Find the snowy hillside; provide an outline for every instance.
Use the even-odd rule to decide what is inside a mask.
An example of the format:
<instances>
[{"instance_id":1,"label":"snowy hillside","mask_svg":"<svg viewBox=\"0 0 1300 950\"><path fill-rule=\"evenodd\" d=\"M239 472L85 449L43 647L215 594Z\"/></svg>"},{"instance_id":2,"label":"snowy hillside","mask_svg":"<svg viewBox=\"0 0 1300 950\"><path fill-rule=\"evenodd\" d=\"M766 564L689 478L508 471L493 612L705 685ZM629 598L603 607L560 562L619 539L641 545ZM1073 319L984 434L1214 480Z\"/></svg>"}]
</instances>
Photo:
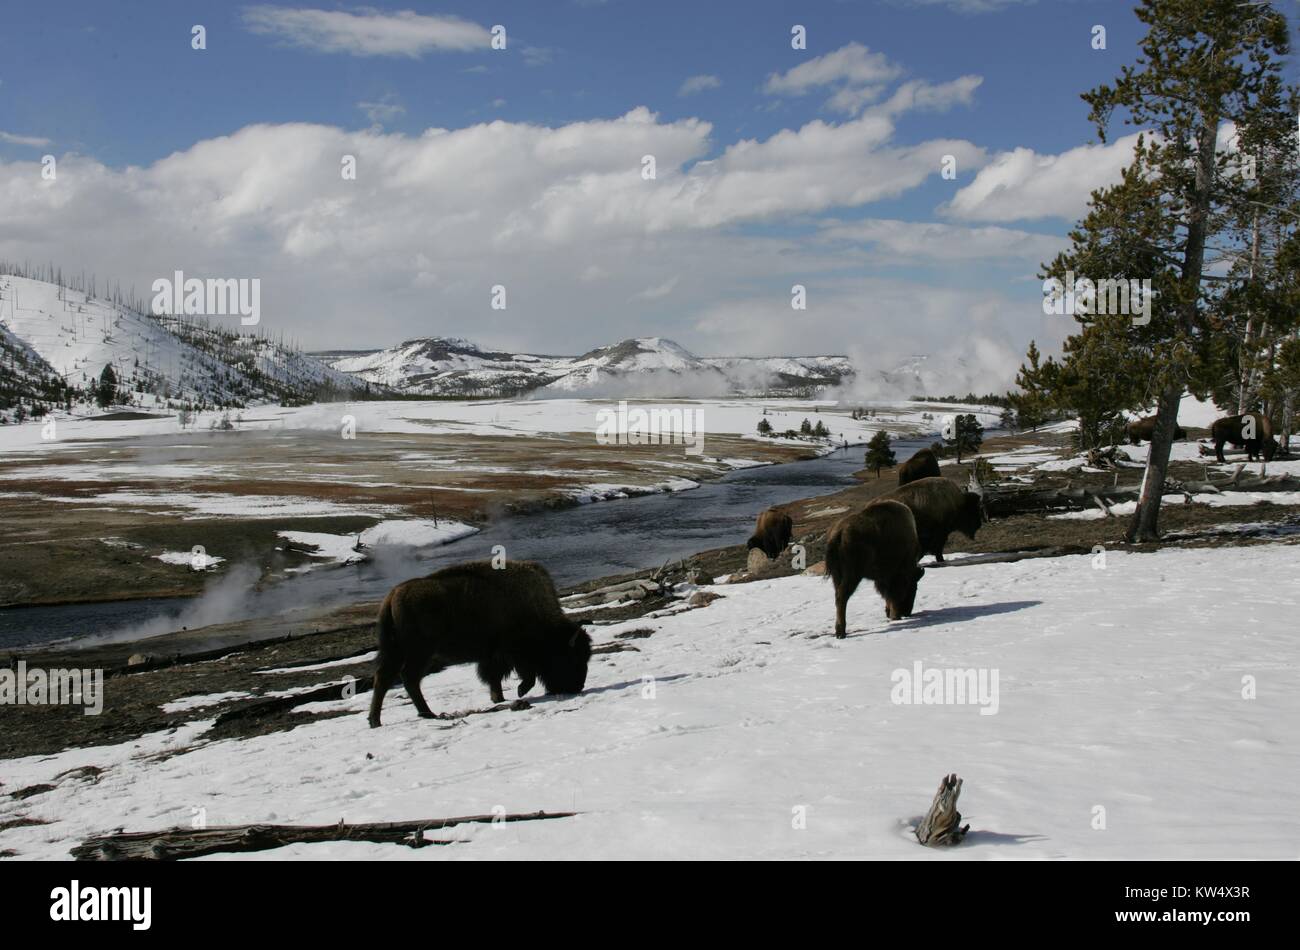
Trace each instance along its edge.
<instances>
[{"instance_id":1,"label":"snowy hillside","mask_svg":"<svg viewBox=\"0 0 1300 950\"><path fill-rule=\"evenodd\" d=\"M0 332L19 341L73 387L85 389L96 382L106 365L112 365L121 389L136 394L141 405L166 404L168 400L223 404L316 397L322 389L354 390L363 384L341 372L265 338L242 335L235 328L198 322L191 318L155 317L54 283L7 275L0 277Z\"/></svg>"},{"instance_id":2,"label":"snowy hillside","mask_svg":"<svg viewBox=\"0 0 1300 950\"><path fill-rule=\"evenodd\" d=\"M431 338L407 341L396 347L367 354L345 357L332 361L333 368L377 384L412 393L471 396L486 395L509 396L537 388L558 379L568 371L571 360L563 357L544 357L484 350L465 340L446 338Z\"/></svg>"},{"instance_id":3,"label":"snowy hillside","mask_svg":"<svg viewBox=\"0 0 1300 950\"><path fill-rule=\"evenodd\" d=\"M674 341L648 336L600 347L576 357L527 355L486 350L464 340L440 338L407 341L397 347L368 354L343 356L330 361L334 368L401 391L433 395L476 395L509 396L537 390L546 395L700 396L810 394L810 390L838 384L854 373L847 357L699 358Z\"/></svg>"},{"instance_id":4,"label":"snowy hillside","mask_svg":"<svg viewBox=\"0 0 1300 950\"><path fill-rule=\"evenodd\" d=\"M25 859L61 858L82 839L120 825L133 832L185 825L201 807L210 825L387 821L493 812L578 811L578 818L507 825L463 825L439 835L462 843L421 849L369 843L322 843L233 856L249 860L354 858L429 861L475 858L881 858L935 861L1025 859L1295 859L1300 832L1293 791L1300 774L1293 736L1300 696L1293 687L1295 596L1276 580L1300 571L1300 546L1280 545L1110 554L1104 570L1089 555L928 569L911 619L890 624L868 584L850 602L848 639L834 640L832 588L822 577L802 576L710 588L723 598L701 608L592 629L595 641L618 650L594 656L583 695L530 698L532 708L438 723L419 719L400 688L389 693L380 730L366 728L367 693L303 708L346 715L235 742L207 736L214 697L193 697L191 723L123 743L5 761L5 781L13 787L56 785L40 796L0 803L0 821L26 816L43 823L11 827L5 842ZM940 777L954 770L966 781L959 806L972 831L959 848L919 847L909 829L927 808ZM899 687L918 665L925 671L970 670L985 677L985 702L903 703L918 693ZM423 690L435 712L489 706L471 666L427 676ZM88 764L102 770L92 783L59 777ZM319 682L341 682L326 663Z\"/></svg>"}]
</instances>

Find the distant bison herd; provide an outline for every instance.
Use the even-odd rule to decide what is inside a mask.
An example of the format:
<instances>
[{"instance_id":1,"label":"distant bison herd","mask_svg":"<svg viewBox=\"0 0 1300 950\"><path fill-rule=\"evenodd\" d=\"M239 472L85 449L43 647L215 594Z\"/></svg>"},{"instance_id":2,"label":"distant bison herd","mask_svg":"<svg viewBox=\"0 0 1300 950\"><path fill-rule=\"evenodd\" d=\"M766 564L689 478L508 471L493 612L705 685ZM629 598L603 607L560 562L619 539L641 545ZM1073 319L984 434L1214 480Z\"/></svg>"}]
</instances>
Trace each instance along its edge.
<instances>
[{"instance_id":1,"label":"distant bison herd","mask_svg":"<svg viewBox=\"0 0 1300 950\"><path fill-rule=\"evenodd\" d=\"M524 561L498 567L486 561L457 565L398 585L384 599L378 618L378 653L369 718L370 727L379 727L381 706L388 690L400 681L421 717L433 717L419 686L424 675L449 665L473 662L494 703L503 702L502 679L513 670L520 678L518 696L523 697L540 679L548 693L580 693L585 685L592 641L580 625L566 617L549 573L539 564ZM846 636L846 606L862 581L870 580L884 601L888 620L904 619L913 613L918 584L926 572L918 563L926 553L942 563L945 544L954 530L972 539L986 519L981 488L972 476L968 490L941 475L936 453L925 448L899 467L899 486L836 522L826 536L825 569L835 588L835 637ZM1249 413L1218 419L1210 429L1217 459L1222 463L1224 443L1245 448L1250 459L1272 460L1278 446L1268 417ZM747 546L775 560L791 541L793 518L776 507L762 511ZM1133 444L1152 439L1156 419L1150 417L1129 423L1126 433ZM1186 438L1186 432L1175 424L1177 440Z\"/></svg>"}]
</instances>

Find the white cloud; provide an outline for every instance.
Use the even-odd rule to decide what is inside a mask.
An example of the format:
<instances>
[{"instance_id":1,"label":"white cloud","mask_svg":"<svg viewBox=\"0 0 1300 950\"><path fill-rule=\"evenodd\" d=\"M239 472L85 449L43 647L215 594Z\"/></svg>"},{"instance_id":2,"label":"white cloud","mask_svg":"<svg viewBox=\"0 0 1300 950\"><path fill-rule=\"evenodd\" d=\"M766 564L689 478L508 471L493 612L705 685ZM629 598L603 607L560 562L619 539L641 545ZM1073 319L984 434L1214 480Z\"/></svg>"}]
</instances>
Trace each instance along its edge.
<instances>
[{"instance_id":1,"label":"white cloud","mask_svg":"<svg viewBox=\"0 0 1300 950\"><path fill-rule=\"evenodd\" d=\"M818 87L843 83L852 86L872 85L889 81L900 75L902 69L891 63L883 53L873 53L860 43L852 42L844 47L802 63L783 74L773 73L768 77L764 89L769 94L787 96L800 96Z\"/></svg>"},{"instance_id":2,"label":"white cloud","mask_svg":"<svg viewBox=\"0 0 1300 950\"><path fill-rule=\"evenodd\" d=\"M636 295L636 298L646 300L656 300L668 296L676 287L680 279L677 275L662 283L645 289Z\"/></svg>"},{"instance_id":3,"label":"white cloud","mask_svg":"<svg viewBox=\"0 0 1300 950\"><path fill-rule=\"evenodd\" d=\"M1035 3L1037 0L894 0L894 2L907 6L927 7L942 6L957 12L966 14L979 13L997 12L1011 7Z\"/></svg>"},{"instance_id":4,"label":"white cloud","mask_svg":"<svg viewBox=\"0 0 1300 950\"><path fill-rule=\"evenodd\" d=\"M376 125L382 125L390 122L406 112L405 107L400 104L392 94L387 94L378 101L368 102L359 102L355 105Z\"/></svg>"},{"instance_id":5,"label":"white cloud","mask_svg":"<svg viewBox=\"0 0 1300 950\"><path fill-rule=\"evenodd\" d=\"M945 83L933 83L923 80L914 80L901 84L887 101L873 108L873 112L893 116L910 110L946 111L955 105L970 105L975 92L983 82L983 78L976 75L967 75Z\"/></svg>"},{"instance_id":6,"label":"white cloud","mask_svg":"<svg viewBox=\"0 0 1300 950\"><path fill-rule=\"evenodd\" d=\"M1134 133L1106 144L1080 146L1057 155L1041 155L1028 148L1019 148L997 155L940 210L947 216L963 220L1004 222L1055 217L1073 220L1083 216L1092 190L1120 181L1122 169L1132 162L1134 149L1139 133Z\"/></svg>"},{"instance_id":7,"label":"white cloud","mask_svg":"<svg viewBox=\"0 0 1300 950\"><path fill-rule=\"evenodd\" d=\"M678 95L683 97L693 95L711 89L721 87L721 81L716 75L702 74L689 77L680 86Z\"/></svg>"},{"instance_id":8,"label":"white cloud","mask_svg":"<svg viewBox=\"0 0 1300 950\"><path fill-rule=\"evenodd\" d=\"M25 136L11 133L0 130L0 142L22 146L35 147L45 147L53 144L52 140L46 138L34 136Z\"/></svg>"},{"instance_id":9,"label":"white cloud","mask_svg":"<svg viewBox=\"0 0 1300 950\"><path fill-rule=\"evenodd\" d=\"M432 51L489 50L491 35L485 27L455 16L423 15L408 10L388 13L366 8L356 13L334 10L256 6L243 11L243 21L251 32L275 36L293 45L324 53L343 53L359 56L403 56L415 58Z\"/></svg>"},{"instance_id":10,"label":"white cloud","mask_svg":"<svg viewBox=\"0 0 1300 950\"><path fill-rule=\"evenodd\" d=\"M817 236L820 241L850 243L869 248L872 260L878 263L885 260L901 263L990 260L1016 261L1028 265L1032 274L1038 264L1055 256L1067 243L1064 237L993 226L973 227L936 222L915 222L886 219L868 219L850 222L836 221L825 222Z\"/></svg>"},{"instance_id":11,"label":"white cloud","mask_svg":"<svg viewBox=\"0 0 1300 950\"><path fill-rule=\"evenodd\" d=\"M154 278L179 269L198 277L261 277L263 328L305 340L312 348L382 346L422 334L449 333L520 351L576 352L629 335L663 334L703 353L761 352L843 352L851 341L886 337L923 351L945 346L968 330L972 292L944 291L940 300L924 281L845 284L834 275L861 271L865 253L881 260L935 244L960 248L963 238L956 224L909 233L910 225L884 223L856 237L844 223L810 239L749 232L754 223L792 221L900 195L938 173L942 154L956 154L961 168L977 168L987 158L981 148L962 140L899 142L890 116L868 115L840 123L817 121L764 138L715 144L711 125L694 118L668 122L639 107L622 116L555 126L497 121L412 135L307 124L255 125L195 144L149 165L114 168L75 153L61 157L57 182L42 182L36 162L0 162L0 258L55 261L66 270L86 270L146 292ZM969 241L1001 246L1013 264L1026 256L1029 238L999 229L973 229ZM792 323L788 288L805 282L812 302L804 323ZM952 262L939 259L947 284L980 286L985 256L965 276L948 272ZM1026 319L1041 320L1039 288L1026 285ZM508 287L508 310L491 310L491 287ZM356 181L341 179L340 158L356 155ZM641 156L657 157L657 179L641 179ZM931 317L911 320L908 295Z\"/></svg>"}]
</instances>

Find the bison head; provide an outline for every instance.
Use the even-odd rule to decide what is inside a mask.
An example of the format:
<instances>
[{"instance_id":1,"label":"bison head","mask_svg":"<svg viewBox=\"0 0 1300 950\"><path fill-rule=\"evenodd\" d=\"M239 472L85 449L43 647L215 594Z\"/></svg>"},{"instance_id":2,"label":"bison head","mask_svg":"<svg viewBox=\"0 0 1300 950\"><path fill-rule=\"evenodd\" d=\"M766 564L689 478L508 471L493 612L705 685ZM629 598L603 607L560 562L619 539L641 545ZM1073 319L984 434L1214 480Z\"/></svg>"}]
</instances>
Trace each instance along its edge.
<instances>
[{"instance_id":1,"label":"bison head","mask_svg":"<svg viewBox=\"0 0 1300 950\"><path fill-rule=\"evenodd\" d=\"M578 623L569 623L557 631L554 650L542 661L539 677L548 693L574 694L581 693L584 689L591 649L591 640Z\"/></svg>"},{"instance_id":2,"label":"bison head","mask_svg":"<svg viewBox=\"0 0 1300 950\"><path fill-rule=\"evenodd\" d=\"M886 613L889 620L896 620L910 616L913 612L918 583L926 571L918 566L914 570L910 577L896 582L886 598Z\"/></svg>"}]
</instances>

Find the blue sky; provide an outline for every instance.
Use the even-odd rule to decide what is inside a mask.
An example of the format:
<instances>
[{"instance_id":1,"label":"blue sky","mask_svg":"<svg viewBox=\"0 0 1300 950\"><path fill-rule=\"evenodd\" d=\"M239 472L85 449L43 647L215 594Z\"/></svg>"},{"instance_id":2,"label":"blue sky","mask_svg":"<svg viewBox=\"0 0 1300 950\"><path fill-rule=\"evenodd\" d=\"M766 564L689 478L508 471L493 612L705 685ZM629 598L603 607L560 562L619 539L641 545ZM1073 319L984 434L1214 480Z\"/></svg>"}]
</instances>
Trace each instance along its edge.
<instances>
[{"instance_id":1,"label":"blue sky","mask_svg":"<svg viewBox=\"0 0 1300 950\"><path fill-rule=\"evenodd\" d=\"M576 351L627 335L667 335L702 353L870 350L880 358L988 344L987 374L1004 373L1032 334L1050 345L1070 328L1044 322L1034 271L1081 210L1081 197L1123 165L1119 153L1079 151L1096 140L1078 93L1110 78L1134 58L1141 27L1126 0L911 0L711 3L578 0L375 5L88 1L9 5L0 37L0 175L0 209L27 226L0 237L0 256L40 259L111 275L141 288L176 265L211 276L261 276L269 319L311 346L386 346L408 337L442 332L520 348ZM659 184L679 190L636 207L609 162L623 136L631 173L640 149L659 150ZM349 148L362 154L357 190L341 191L325 174ZM59 158L61 189L23 191L43 153ZM794 323L786 312L791 281L808 283L813 306ZM519 290L506 314L482 310L487 284ZM934 174L938 152L960 151L956 181ZM491 50L481 40L496 23L506 26L507 50ZM791 25L807 27L807 50L790 48ZM207 50L191 50L191 25L205 26ZM1090 47L1093 24L1106 26L1107 50ZM885 106L908 88L919 97ZM796 72L815 60L818 75Z\"/></svg>"}]
</instances>

